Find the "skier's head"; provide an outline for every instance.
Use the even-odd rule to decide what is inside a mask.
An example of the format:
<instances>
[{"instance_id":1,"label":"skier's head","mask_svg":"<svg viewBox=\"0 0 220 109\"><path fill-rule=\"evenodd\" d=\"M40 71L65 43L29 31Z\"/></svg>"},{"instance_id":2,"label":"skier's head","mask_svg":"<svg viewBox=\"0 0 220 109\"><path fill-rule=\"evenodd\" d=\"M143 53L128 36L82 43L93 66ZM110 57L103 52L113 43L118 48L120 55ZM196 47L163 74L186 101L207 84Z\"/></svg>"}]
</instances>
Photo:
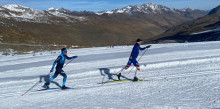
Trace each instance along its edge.
<instances>
[{"instance_id":1,"label":"skier's head","mask_svg":"<svg viewBox=\"0 0 220 109\"><path fill-rule=\"evenodd\" d=\"M66 56L67 54L67 49L66 48L62 48L61 51L61 53L65 54Z\"/></svg>"},{"instance_id":2,"label":"skier's head","mask_svg":"<svg viewBox=\"0 0 220 109\"><path fill-rule=\"evenodd\" d=\"M140 45L144 42L140 39L137 39L136 42L137 43Z\"/></svg>"}]
</instances>

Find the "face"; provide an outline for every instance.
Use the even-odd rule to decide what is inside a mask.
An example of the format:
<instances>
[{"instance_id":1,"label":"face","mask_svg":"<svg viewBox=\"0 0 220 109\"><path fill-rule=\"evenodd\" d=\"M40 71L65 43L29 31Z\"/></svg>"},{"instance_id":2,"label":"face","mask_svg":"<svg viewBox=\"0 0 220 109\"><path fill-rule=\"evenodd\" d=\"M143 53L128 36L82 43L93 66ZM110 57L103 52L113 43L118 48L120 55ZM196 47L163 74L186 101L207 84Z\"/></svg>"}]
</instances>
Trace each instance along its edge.
<instances>
[{"instance_id":1,"label":"face","mask_svg":"<svg viewBox=\"0 0 220 109\"><path fill-rule=\"evenodd\" d=\"M142 41L137 44L142 45L143 42Z\"/></svg>"},{"instance_id":2,"label":"face","mask_svg":"<svg viewBox=\"0 0 220 109\"><path fill-rule=\"evenodd\" d=\"M67 52L63 52L63 54L67 55Z\"/></svg>"}]
</instances>

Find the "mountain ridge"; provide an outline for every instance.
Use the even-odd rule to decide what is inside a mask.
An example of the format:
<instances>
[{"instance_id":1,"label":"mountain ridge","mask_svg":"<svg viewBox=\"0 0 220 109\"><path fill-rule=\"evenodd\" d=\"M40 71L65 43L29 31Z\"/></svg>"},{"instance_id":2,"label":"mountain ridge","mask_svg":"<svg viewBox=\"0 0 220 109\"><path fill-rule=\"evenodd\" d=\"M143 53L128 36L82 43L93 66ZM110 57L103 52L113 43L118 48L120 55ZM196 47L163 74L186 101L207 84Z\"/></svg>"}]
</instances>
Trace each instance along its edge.
<instances>
[{"instance_id":1,"label":"mountain ridge","mask_svg":"<svg viewBox=\"0 0 220 109\"><path fill-rule=\"evenodd\" d=\"M101 11L96 13L99 15L101 15L105 13L111 14L116 13L126 13L128 14L136 12L142 12L147 14L154 13L162 13L168 11L175 12L177 13L182 11L182 12L195 10L190 8L177 9L173 8L169 8L165 6L161 5L157 5L152 3L146 3L142 5L133 5L135 6L129 5L123 8L119 9L117 8L113 10L109 11Z\"/></svg>"},{"instance_id":2,"label":"mountain ridge","mask_svg":"<svg viewBox=\"0 0 220 109\"><path fill-rule=\"evenodd\" d=\"M88 47L97 46L122 45L133 44L137 38L145 39L149 39L154 37L162 33L168 29L183 23L193 20L202 16L204 16L209 13L205 11L200 11L187 8L180 11L178 11L182 13L176 13L172 11L160 11L164 13L158 13L160 10L152 7L151 9L152 13L136 12L132 12L131 14L125 13L115 13L111 14L105 13L99 16L97 13L89 11L72 11L62 8L58 9L52 8L42 11L16 5L13 6L7 5L11 8L4 8L2 5L0 8L0 35L3 36L1 42L6 43L15 43L38 44L49 45L53 44L60 45L67 45L90 46ZM167 9L163 6L155 5L155 7L161 7ZM154 8L154 10L156 13L152 12ZM31 16L33 13L34 17ZM146 4L146 6L151 7Z\"/></svg>"},{"instance_id":3,"label":"mountain ridge","mask_svg":"<svg viewBox=\"0 0 220 109\"><path fill-rule=\"evenodd\" d=\"M194 20L180 25L176 27L174 27L170 29L158 36L150 40L155 40L152 42L157 42L155 43L162 42L190 42L209 41L215 41L220 40L220 32L215 30L218 30L220 27L220 4L219 6L213 9L205 16Z\"/></svg>"},{"instance_id":4,"label":"mountain ridge","mask_svg":"<svg viewBox=\"0 0 220 109\"><path fill-rule=\"evenodd\" d=\"M82 16L94 15L113 14L132 14L137 13L152 14L160 14L169 13L184 14L189 13L193 11L199 11L202 13L204 13L204 11L195 9L196 10L189 8L177 9L173 8L169 8L165 6L161 5L157 5L152 3L145 3L147 4L139 5L135 5L133 6L129 5L125 7L120 9L116 9L109 11L91 12L93 11L71 11L67 9L64 8L56 9L52 7L42 11L36 9L32 9L27 7L15 4L0 6L0 15L1 15L6 18L11 18L15 17L19 18L34 19L36 16L36 19L40 19L42 17L49 16L64 17L69 18L72 16L66 16L68 15L76 15L81 16L81 19L80 18L76 18L78 16L75 16L75 18L75 19L82 20L83 19ZM4 10L10 12L7 12L3 13ZM39 23L41 22L37 21L35 21ZM48 18L48 20L52 20L50 19ZM42 22L45 23L47 22ZM195 14L194 12L193 14ZM22 15L23 14L25 15Z\"/></svg>"},{"instance_id":5,"label":"mountain ridge","mask_svg":"<svg viewBox=\"0 0 220 109\"><path fill-rule=\"evenodd\" d=\"M209 15L216 14L220 14L220 5L210 11L208 14Z\"/></svg>"}]
</instances>

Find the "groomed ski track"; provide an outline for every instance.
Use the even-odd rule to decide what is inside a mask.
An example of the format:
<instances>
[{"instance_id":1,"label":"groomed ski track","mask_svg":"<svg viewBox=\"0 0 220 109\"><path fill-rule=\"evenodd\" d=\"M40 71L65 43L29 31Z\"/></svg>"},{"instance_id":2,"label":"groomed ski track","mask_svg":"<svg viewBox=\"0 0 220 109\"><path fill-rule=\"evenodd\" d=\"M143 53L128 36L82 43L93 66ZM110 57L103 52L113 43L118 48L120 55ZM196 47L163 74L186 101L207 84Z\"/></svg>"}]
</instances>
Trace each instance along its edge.
<instances>
[{"instance_id":1,"label":"groomed ski track","mask_svg":"<svg viewBox=\"0 0 220 109\"><path fill-rule=\"evenodd\" d=\"M60 54L58 52L53 54L46 52L36 54L36 56L29 55L13 56L0 56L1 67L0 76L0 109L23 109L34 108L38 109L42 108L65 109L70 108L101 109L105 108L124 109L131 109L135 108L146 109L150 108L155 109L197 109L220 108L220 57L220 42L204 42L202 43L170 44L153 45L140 60L141 71L138 75L139 78L149 81L133 82L128 81L104 84L96 84L102 82L103 78L105 82L106 80L122 68L127 62L132 46L121 46L113 48L102 47L96 48L91 48L72 50L68 51L68 56L77 55L80 57L68 65L64 70L68 76L66 85L72 89L64 90L60 90L56 84L51 84L50 87L55 89L41 91L37 91L43 84L42 82L35 88L24 96L20 96L39 80L39 76L47 74L50 69L54 59ZM135 69L128 74L131 68L122 74L126 78L132 79L134 75ZM62 77L58 76L55 80L59 85L62 85ZM117 77L113 75L113 79L117 79Z\"/></svg>"}]
</instances>

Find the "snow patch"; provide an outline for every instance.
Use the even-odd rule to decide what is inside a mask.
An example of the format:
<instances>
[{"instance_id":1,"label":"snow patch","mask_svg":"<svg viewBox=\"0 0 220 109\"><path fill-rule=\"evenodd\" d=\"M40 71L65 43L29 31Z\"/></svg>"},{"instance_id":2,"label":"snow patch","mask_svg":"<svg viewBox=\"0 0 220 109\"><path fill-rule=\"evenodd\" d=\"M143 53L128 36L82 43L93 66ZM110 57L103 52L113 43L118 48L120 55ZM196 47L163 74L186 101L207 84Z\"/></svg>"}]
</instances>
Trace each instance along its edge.
<instances>
[{"instance_id":1,"label":"snow patch","mask_svg":"<svg viewBox=\"0 0 220 109\"><path fill-rule=\"evenodd\" d=\"M125 8L130 9L132 8L132 6L128 6Z\"/></svg>"},{"instance_id":2,"label":"snow patch","mask_svg":"<svg viewBox=\"0 0 220 109\"><path fill-rule=\"evenodd\" d=\"M105 13L109 14L113 14L113 11L106 11Z\"/></svg>"},{"instance_id":3,"label":"snow patch","mask_svg":"<svg viewBox=\"0 0 220 109\"><path fill-rule=\"evenodd\" d=\"M47 11L57 10L59 9L56 9L53 7L49 8L48 7Z\"/></svg>"},{"instance_id":4,"label":"snow patch","mask_svg":"<svg viewBox=\"0 0 220 109\"><path fill-rule=\"evenodd\" d=\"M4 5L3 7L11 11L20 12L24 12L26 8L29 8L27 7L26 7L14 4L9 4L11 5Z\"/></svg>"},{"instance_id":5,"label":"snow patch","mask_svg":"<svg viewBox=\"0 0 220 109\"><path fill-rule=\"evenodd\" d=\"M11 16L10 17L24 18L27 19L33 19L37 16L35 14L25 13L21 15L19 15L9 12Z\"/></svg>"},{"instance_id":6,"label":"snow patch","mask_svg":"<svg viewBox=\"0 0 220 109\"><path fill-rule=\"evenodd\" d=\"M212 32L216 32L220 31L220 28L215 29L209 30L208 30L200 32L190 34L192 35L196 35L205 33Z\"/></svg>"},{"instance_id":7,"label":"snow patch","mask_svg":"<svg viewBox=\"0 0 220 109\"><path fill-rule=\"evenodd\" d=\"M152 3L148 3L147 5L146 3L146 6L153 10L155 12L157 9L158 11L158 5Z\"/></svg>"},{"instance_id":8,"label":"snow patch","mask_svg":"<svg viewBox=\"0 0 220 109\"><path fill-rule=\"evenodd\" d=\"M62 14L57 11L53 12L48 12L51 14L55 16L62 16L60 15Z\"/></svg>"},{"instance_id":9,"label":"snow patch","mask_svg":"<svg viewBox=\"0 0 220 109\"><path fill-rule=\"evenodd\" d=\"M98 15L102 15L106 13L107 14L113 14L115 12L113 11L105 11L101 12L97 12L96 14Z\"/></svg>"},{"instance_id":10,"label":"snow patch","mask_svg":"<svg viewBox=\"0 0 220 109\"><path fill-rule=\"evenodd\" d=\"M124 10L117 10L117 13L124 13Z\"/></svg>"},{"instance_id":11,"label":"snow patch","mask_svg":"<svg viewBox=\"0 0 220 109\"><path fill-rule=\"evenodd\" d=\"M194 9L187 7L186 8L180 9L180 11L184 11L185 12L189 10L194 10Z\"/></svg>"}]
</instances>

